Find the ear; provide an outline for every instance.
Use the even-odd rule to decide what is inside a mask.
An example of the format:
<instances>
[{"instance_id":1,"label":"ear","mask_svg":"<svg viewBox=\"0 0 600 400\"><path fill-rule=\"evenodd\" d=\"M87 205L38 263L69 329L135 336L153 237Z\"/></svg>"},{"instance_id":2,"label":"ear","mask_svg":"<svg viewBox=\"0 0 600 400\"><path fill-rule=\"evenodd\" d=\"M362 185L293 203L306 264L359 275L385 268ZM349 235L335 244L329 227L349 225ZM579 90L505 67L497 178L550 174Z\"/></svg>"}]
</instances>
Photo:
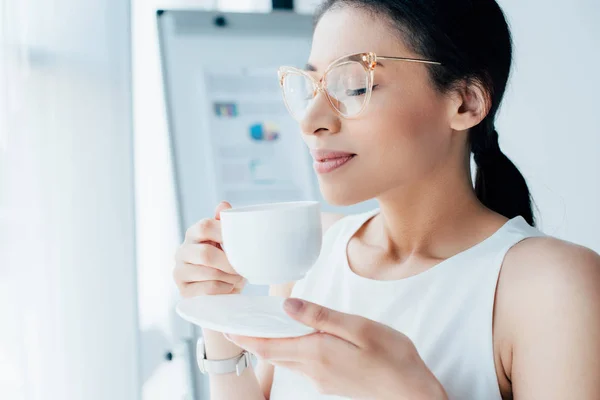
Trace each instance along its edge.
<instances>
[{"instance_id":1,"label":"ear","mask_svg":"<svg viewBox=\"0 0 600 400\"><path fill-rule=\"evenodd\" d=\"M489 95L482 85L476 82L464 82L454 90L451 96L452 99L450 109L450 126L455 131L465 131L480 123L487 115L489 111L491 103Z\"/></svg>"}]
</instances>

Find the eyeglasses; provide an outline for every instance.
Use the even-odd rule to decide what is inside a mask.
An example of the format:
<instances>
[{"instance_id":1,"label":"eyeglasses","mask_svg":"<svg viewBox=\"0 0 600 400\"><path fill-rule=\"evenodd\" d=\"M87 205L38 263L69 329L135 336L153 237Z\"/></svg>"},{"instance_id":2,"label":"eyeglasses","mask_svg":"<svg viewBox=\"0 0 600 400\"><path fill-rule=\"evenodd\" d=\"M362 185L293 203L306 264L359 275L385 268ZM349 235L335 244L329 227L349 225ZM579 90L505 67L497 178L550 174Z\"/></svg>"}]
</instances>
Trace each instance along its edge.
<instances>
[{"instance_id":1,"label":"eyeglasses","mask_svg":"<svg viewBox=\"0 0 600 400\"><path fill-rule=\"evenodd\" d=\"M324 74L318 81L305 70L293 67L283 66L278 69L279 82L283 92L284 101L289 112L298 122L304 118L313 102L319 91L324 94L335 111L345 118L355 118L365 110L370 100L372 92L374 79L374 72L379 60L391 60L422 63L436 65L441 65L441 63L429 60L400 57L388 57L378 56L372 52L348 55L340 58L331 63L326 69Z\"/></svg>"}]
</instances>

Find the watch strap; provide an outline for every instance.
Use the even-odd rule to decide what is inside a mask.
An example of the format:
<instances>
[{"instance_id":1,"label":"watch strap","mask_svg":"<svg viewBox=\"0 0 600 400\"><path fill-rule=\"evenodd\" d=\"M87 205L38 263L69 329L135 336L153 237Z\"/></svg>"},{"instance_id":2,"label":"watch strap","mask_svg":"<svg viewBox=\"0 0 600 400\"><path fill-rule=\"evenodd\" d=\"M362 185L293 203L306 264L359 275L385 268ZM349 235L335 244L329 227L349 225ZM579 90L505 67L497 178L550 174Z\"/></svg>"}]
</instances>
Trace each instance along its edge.
<instances>
[{"instance_id":1,"label":"watch strap","mask_svg":"<svg viewBox=\"0 0 600 400\"><path fill-rule=\"evenodd\" d=\"M201 336L197 342L196 354L198 366L200 370L203 374L226 374L235 372L239 377L244 369L251 365L250 353L245 350L238 355L228 359L216 360L210 360L206 359L206 354L205 349L204 340Z\"/></svg>"}]
</instances>

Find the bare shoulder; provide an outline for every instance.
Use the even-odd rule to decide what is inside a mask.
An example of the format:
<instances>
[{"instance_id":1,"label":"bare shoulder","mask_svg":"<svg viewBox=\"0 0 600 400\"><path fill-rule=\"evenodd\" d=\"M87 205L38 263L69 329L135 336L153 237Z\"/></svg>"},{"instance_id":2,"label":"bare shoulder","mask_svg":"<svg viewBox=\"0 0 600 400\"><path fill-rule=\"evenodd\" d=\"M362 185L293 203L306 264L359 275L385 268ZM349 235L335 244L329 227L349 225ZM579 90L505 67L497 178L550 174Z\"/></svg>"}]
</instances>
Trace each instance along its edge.
<instances>
[{"instance_id":1,"label":"bare shoulder","mask_svg":"<svg viewBox=\"0 0 600 400\"><path fill-rule=\"evenodd\" d=\"M566 241L551 237L535 237L524 240L512 247L505 258L500 279L509 283L513 291L519 292L524 289L536 291L536 295L541 295L551 290L571 290L600 289L600 256L591 249Z\"/></svg>"},{"instance_id":2,"label":"bare shoulder","mask_svg":"<svg viewBox=\"0 0 600 400\"><path fill-rule=\"evenodd\" d=\"M285 283L276 285L271 285L269 291L269 295L286 297L290 296L295 283L296 282L289 282ZM342 214L323 212L321 214L321 218L323 234L336 222L341 219L346 215Z\"/></svg>"},{"instance_id":3,"label":"bare shoulder","mask_svg":"<svg viewBox=\"0 0 600 400\"><path fill-rule=\"evenodd\" d=\"M591 249L552 237L537 237L524 240L513 247L506 255L498 283L495 321L502 324L500 331L505 339L503 351L509 361L505 368L508 377L512 382L512 393L515 398L529 399L546 398L590 398L590 394L600 392L600 384L591 378L600 374L600 256Z\"/></svg>"},{"instance_id":4,"label":"bare shoulder","mask_svg":"<svg viewBox=\"0 0 600 400\"><path fill-rule=\"evenodd\" d=\"M498 284L498 301L511 306L512 313L527 320L532 317L542 317L536 312L543 311L551 311L554 316L559 311L565 311L569 308L585 306L589 305L600 309L600 256L591 249L569 242L551 237L535 237L526 239L512 247L505 258Z\"/></svg>"},{"instance_id":5,"label":"bare shoulder","mask_svg":"<svg viewBox=\"0 0 600 400\"><path fill-rule=\"evenodd\" d=\"M594 307L600 311L600 256L591 249L569 242L552 237L534 237L526 239L512 247L505 257L498 283L497 301L516 317L522 318L521 322L530 321L534 318L545 318L540 312L546 311L555 316L568 311L583 312L579 307Z\"/></svg>"}]
</instances>

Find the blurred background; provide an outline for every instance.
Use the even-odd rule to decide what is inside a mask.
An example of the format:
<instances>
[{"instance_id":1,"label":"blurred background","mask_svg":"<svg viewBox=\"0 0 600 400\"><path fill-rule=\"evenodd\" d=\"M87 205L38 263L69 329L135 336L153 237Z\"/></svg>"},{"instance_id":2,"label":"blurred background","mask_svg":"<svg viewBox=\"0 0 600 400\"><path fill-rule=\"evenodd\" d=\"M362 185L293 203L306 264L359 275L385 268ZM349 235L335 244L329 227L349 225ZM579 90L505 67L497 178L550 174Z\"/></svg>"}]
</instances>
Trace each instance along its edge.
<instances>
[{"instance_id":1,"label":"blurred background","mask_svg":"<svg viewBox=\"0 0 600 400\"><path fill-rule=\"evenodd\" d=\"M174 253L187 226L204 217L212 217L217 202L228 199L234 206L271 201L319 199L324 210L354 213L377 207L372 201L341 209L327 205L320 196L309 156L280 98L275 69L281 64L304 65L310 48L311 14L319 0L220 0L216 1L100 0L0 0L0 400L61 400L208 399L207 381L198 373L193 355L197 331L173 312L178 296L171 276ZM599 78L600 4L592 0L577 0L549 5L545 0L501 0L515 36L515 67L498 123L502 148L522 171L532 189L540 228L546 233L600 250L600 147ZM267 287L248 287L244 291L263 294Z\"/></svg>"}]
</instances>

